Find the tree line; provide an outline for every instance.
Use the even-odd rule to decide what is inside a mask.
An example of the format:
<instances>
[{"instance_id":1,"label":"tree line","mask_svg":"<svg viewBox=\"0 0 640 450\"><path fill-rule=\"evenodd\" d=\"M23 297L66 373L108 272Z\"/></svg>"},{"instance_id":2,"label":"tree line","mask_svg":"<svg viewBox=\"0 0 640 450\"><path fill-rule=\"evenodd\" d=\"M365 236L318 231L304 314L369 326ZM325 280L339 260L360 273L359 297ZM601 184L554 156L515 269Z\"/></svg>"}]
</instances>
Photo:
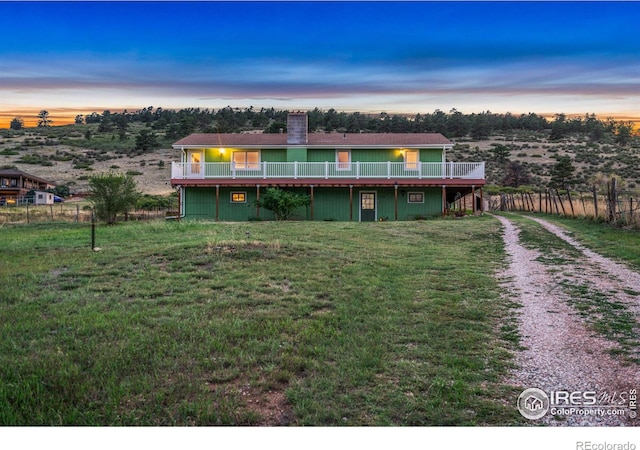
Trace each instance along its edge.
<instances>
[{"instance_id":1,"label":"tree line","mask_svg":"<svg viewBox=\"0 0 640 450\"><path fill-rule=\"evenodd\" d=\"M519 131L548 132L551 140L563 139L573 133L587 133L591 141L598 142L608 135L614 135L618 143L625 145L631 137L634 123L617 121L610 118L604 120L597 118L595 114L586 114L582 117L569 118L564 114L556 114L552 121L535 113L521 114L484 112L465 114L455 109L445 112L438 109L431 113L419 113L414 115L381 113L377 114L368 114L357 112L340 112L332 108L327 110L315 109L307 111L310 132L385 133L406 133L437 132L451 138L470 137L477 140L486 139L496 133L513 133ZM219 109L184 108L180 110L149 106L136 111L113 112L106 110L101 113L93 112L89 114L76 116L75 124L98 124L98 132L115 132L124 136L130 123L143 123L155 130L163 131L168 139L179 139L195 132L210 133L230 133L260 129L267 133L286 132L286 121L289 110L278 110L274 108L234 108L230 106ZM43 109L38 116L38 127L48 127L52 122L47 111ZM25 125L20 117L16 117L10 124L10 129L20 129Z\"/></svg>"}]
</instances>

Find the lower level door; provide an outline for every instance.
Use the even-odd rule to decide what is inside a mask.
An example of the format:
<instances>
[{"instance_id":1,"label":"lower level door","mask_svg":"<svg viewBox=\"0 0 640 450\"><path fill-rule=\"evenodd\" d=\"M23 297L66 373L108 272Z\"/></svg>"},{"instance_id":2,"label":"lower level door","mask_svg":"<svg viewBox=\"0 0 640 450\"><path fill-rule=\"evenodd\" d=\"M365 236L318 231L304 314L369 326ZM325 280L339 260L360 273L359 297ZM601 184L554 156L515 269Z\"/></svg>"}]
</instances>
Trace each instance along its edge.
<instances>
[{"instance_id":1,"label":"lower level door","mask_svg":"<svg viewBox=\"0 0 640 450\"><path fill-rule=\"evenodd\" d=\"M376 221L376 192L360 192L360 221Z\"/></svg>"}]
</instances>

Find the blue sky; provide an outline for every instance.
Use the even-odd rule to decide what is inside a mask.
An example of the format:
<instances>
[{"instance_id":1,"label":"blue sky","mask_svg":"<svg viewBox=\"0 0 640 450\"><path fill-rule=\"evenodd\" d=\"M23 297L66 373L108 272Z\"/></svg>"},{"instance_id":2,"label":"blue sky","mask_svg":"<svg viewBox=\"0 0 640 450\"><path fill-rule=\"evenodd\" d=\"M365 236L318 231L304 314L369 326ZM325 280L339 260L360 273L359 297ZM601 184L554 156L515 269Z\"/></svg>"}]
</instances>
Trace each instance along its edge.
<instances>
[{"instance_id":1,"label":"blue sky","mask_svg":"<svg viewBox=\"0 0 640 450\"><path fill-rule=\"evenodd\" d=\"M225 106L303 109L316 107L365 112L428 112L456 109L465 113L482 111L549 114L556 113L640 117L640 2L178 2L147 2L0 2L0 123L17 115L26 118L46 108L54 117L92 111L138 109L146 106L220 108Z\"/></svg>"}]
</instances>

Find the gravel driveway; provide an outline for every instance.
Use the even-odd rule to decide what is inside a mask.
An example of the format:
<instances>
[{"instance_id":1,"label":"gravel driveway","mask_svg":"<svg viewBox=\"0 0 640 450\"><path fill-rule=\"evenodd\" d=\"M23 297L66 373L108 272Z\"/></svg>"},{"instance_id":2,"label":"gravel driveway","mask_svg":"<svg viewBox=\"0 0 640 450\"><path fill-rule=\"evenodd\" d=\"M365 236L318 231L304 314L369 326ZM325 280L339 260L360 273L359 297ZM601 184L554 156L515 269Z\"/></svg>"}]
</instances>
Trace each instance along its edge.
<instances>
[{"instance_id":1,"label":"gravel driveway","mask_svg":"<svg viewBox=\"0 0 640 450\"><path fill-rule=\"evenodd\" d=\"M504 240L509 265L502 280L513 301L522 306L518 311L520 344L524 349L515 354L515 367L506 383L527 388L538 388L547 393L562 391L577 392L575 402L568 400L567 407L578 407L582 412L573 411L568 414L547 413L542 419L531 420L532 425L540 424L560 426L640 426L640 419L632 418L634 412L627 405L629 395L640 389L640 365L628 361L629 357L638 358L638 354L622 354L618 341L595 331L589 315L577 308L575 289L579 287L591 297L601 299L601 303L613 302L617 313L622 310L636 325L640 314L640 274L587 249L568 236L562 228L540 219L531 218L577 250L580 257L568 256L560 268L544 262L545 250L528 248L522 245L519 228L507 218L496 216L504 228ZM594 392L603 415L593 415L595 408L584 408L578 403L590 403L590 399L582 397L586 391ZM621 403L625 409L623 415L610 415ZM567 400L554 403L563 407Z\"/></svg>"}]
</instances>

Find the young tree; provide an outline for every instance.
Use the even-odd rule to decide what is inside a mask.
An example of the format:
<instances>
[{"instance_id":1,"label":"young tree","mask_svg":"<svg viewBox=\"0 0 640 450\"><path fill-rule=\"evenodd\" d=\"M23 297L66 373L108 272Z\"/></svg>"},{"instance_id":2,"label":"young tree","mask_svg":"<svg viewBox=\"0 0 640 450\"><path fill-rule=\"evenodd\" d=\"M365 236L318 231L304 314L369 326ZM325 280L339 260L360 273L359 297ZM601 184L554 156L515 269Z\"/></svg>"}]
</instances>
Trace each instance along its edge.
<instances>
[{"instance_id":1,"label":"young tree","mask_svg":"<svg viewBox=\"0 0 640 450\"><path fill-rule=\"evenodd\" d=\"M505 168L505 175L503 179L503 186L519 187L523 185L531 184L531 178L527 169L523 165L516 161L510 161Z\"/></svg>"},{"instance_id":2,"label":"young tree","mask_svg":"<svg viewBox=\"0 0 640 450\"><path fill-rule=\"evenodd\" d=\"M631 134L632 129L632 125L621 124L617 129L615 140L616 143L622 146L626 146L631 139L632 133Z\"/></svg>"},{"instance_id":3,"label":"young tree","mask_svg":"<svg viewBox=\"0 0 640 450\"><path fill-rule=\"evenodd\" d=\"M15 130L20 130L24 128L24 123L23 119L19 117L15 117L10 123L10 129Z\"/></svg>"},{"instance_id":4,"label":"young tree","mask_svg":"<svg viewBox=\"0 0 640 450\"><path fill-rule=\"evenodd\" d=\"M509 159L510 155L510 150L508 146L501 144L493 144L494 149L493 147L492 151L494 155L494 158L497 162L504 163Z\"/></svg>"},{"instance_id":5,"label":"young tree","mask_svg":"<svg viewBox=\"0 0 640 450\"><path fill-rule=\"evenodd\" d=\"M38 117L38 122L37 126L40 127L49 127L53 122L53 120L49 119L49 112L45 110L41 110L37 117Z\"/></svg>"},{"instance_id":6,"label":"young tree","mask_svg":"<svg viewBox=\"0 0 640 450\"><path fill-rule=\"evenodd\" d=\"M135 205L141 194L138 190L136 183L131 175L124 174L113 172L92 175L89 179L89 188L90 194L89 198L93 205L97 217L110 225L115 223L118 214L127 214Z\"/></svg>"},{"instance_id":7,"label":"young tree","mask_svg":"<svg viewBox=\"0 0 640 450\"><path fill-rule=\"evenodd\" d=\"M149 130L143 128L136 137L136 144L135 148L140 151L145 152L152 150L159 147L160 145L157 141L157 135Z\"/></svg>"},{"instance_id":8,"label":"young tree","mask_svg":"<svg viewBox=\"0 0 640 450\"><path fill-rule=\"evenodd\" d=\"M257 206L267 209L273 212L277 221L286 220L291 217L296 209L310 204L310 197L304 194L300 194L274 187L268 187L265 191L260 200L255 202Z\"/></svg>"},{"instance_id":9,"label":"young tree","mask_svg":"<svg viewBox=\"0 0 640 450\"><path fill-rule=\"evenodd\" d=\"M555 187L559 187L565 189L567 189L569 185L573 180L573 175L575 171L575 167L573 166L572 161L570 157L565 155L566 156L559 157L555 165L551 168L550 172L551 180L551 184Z\"/></svg>"}]
</instances>

